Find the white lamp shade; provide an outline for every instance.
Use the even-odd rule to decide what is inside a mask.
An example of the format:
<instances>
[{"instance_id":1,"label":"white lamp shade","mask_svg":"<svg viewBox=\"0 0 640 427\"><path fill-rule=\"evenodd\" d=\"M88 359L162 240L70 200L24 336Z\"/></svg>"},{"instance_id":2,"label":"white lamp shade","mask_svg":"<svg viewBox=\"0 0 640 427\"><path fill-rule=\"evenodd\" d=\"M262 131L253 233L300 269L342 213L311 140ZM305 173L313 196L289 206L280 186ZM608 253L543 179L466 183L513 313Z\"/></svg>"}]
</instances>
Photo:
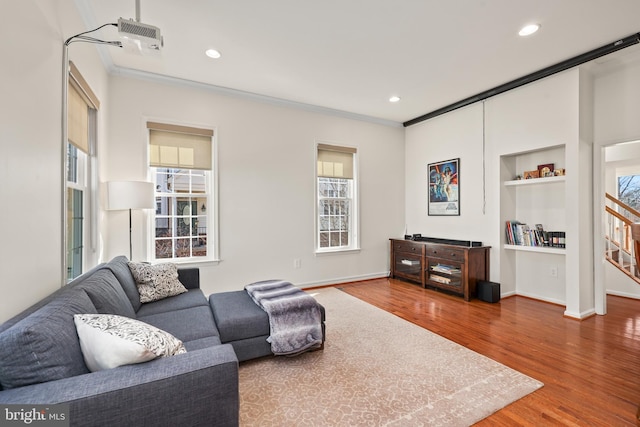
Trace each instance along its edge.
<instances>
[{"instance_id":1,"label":"white lamp shade","mask_svg":"<svg viewBox=\"0 0 640 427\"><path fill-rule=\"evenodd\" d=\"M150 182L132 181L112 181L107 183L107 210L149 209L155 209L154 190L154 184Z\"/></svg>"}]
</instances>

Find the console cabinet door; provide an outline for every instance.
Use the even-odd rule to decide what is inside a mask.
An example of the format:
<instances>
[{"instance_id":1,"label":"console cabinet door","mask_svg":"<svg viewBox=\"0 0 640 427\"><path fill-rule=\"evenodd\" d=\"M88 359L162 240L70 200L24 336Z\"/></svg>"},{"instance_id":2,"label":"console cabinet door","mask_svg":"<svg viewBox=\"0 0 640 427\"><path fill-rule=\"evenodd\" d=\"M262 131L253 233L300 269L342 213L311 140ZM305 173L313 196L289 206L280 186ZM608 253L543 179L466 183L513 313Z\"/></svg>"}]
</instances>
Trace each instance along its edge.
<instances>
[{"instance_id":1,"label":"console cabinet door","mask_svg":"<svg viewBox=\"0 0 640 427\"><path fill-rule=\"evenodd\" d=\"M398 253L395 257L395 275L414 281L422 282L422 256L408 253Z\"/></svg>"},{"instance_id":2,"label":"console cabinet door","mask_svg":"<svg viewBox=\"0 0 640 427\"><path fill-rule=\"evenodd\" d=\"M464 264L451 259L431 258L426 258L425 273L425 279L428 285L444 289L460 294L464 294Z\"/></svg>"},{"instance_id":3,"label":"console cabinet door","mask_svg":"<svg viewBox=\"0 0 640 427\"><path fill-rule=\"evenodd\" d=\"M391 245L391 249L392 255L391 259L392 273L393 277L398 277L417 282L423 284L423 261L424 263L423 252L424 246L418 243L412 241L398 240L392 240Z\"/></svg>"}]
</instances>

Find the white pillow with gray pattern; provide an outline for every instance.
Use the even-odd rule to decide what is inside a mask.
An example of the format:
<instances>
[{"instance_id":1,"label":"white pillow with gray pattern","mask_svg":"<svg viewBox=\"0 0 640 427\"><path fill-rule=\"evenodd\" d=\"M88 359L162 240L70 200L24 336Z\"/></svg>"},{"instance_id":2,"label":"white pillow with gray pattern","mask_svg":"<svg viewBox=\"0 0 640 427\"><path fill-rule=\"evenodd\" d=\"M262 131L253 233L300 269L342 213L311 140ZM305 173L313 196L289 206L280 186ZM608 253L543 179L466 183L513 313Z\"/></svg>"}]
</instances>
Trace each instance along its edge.
<instances>
[{"instance_id":1,"label":"white pillow with gray pattern","mask_svg":"<svg viewBox=\"0 0 640 427\"><path fill-rule=\"evenodd\" d=\"M176 265L171 263L165 263L153 265L144 263L128 262L128 265L136 282L140 298L141 303L151 302L188 292L184 286L178 279L178 274Z\"/></svg>"},{"instance_id":2,"label":"white pillow with gray pattern","mask_svg":"<svg viewBox=\"0 0 640 427\"><path fill-rule=\"evenodd\" d=\"M91 372L113 368L123 365L140 363L152 360L158 357L166 357L187 352L183 343L172 335L153 326L137 320L117 315L101 314L75 314L74 319L85 363Z\"/></svg>"}]
</instances>

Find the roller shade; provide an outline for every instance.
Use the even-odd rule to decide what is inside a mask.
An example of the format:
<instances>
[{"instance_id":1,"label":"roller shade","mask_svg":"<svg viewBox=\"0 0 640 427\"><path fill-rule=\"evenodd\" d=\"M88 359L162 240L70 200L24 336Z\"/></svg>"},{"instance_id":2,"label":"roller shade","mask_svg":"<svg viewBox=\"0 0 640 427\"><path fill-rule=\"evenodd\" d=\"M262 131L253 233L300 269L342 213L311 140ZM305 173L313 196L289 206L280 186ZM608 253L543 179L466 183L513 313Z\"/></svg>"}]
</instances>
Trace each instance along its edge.
<instances>
[{"instance_id":1,"label":"roller shade","mask_svg":"<svg viewBox=\"0 0 640 427\"><path fill-rule=\"evenodd\" d=\"M97 97L74 63L70 60L69 65L69 82L67 96L67 137L69 142L87 154L91 154L90 150L89 131L89 109L95 110L99 109L100 103Z\"/></svg>"},{"instance_id":2,"label":"roller shade","mask_svg":"<svg viewBox=\"0 0 640 427\"><path fill-rule=\"evenodd\" d=\"M317 161L317 177L353 179L353 156L356 152L355 148L335 146L323 144L318 144Z\"/></svg>"},{"instance_id":3,"label":"roller shade","mask_svg":"<svg viewBox=\"0 0 640 427\"><path fill-rule=\"evenodd\" d=\"M88 106L84 99L74 85L70 83L68 91L68 106L67 117L68 121L67 128L69 142L86 153L89 153L88 122L89 122L88 115Z\"/></svg>"},{"instance_id":4,"label":"roller shade","mask_svg":"<svg viewBox=\"0 0 640 427\"><path fill-rule=\"evenodd\" d=\"M156 167L177 168L212 170L212 141L213 131L209 129L203 129L165 124L152 122L148 122L149 134L150 166Z\"/></svg>"}]
</instances>

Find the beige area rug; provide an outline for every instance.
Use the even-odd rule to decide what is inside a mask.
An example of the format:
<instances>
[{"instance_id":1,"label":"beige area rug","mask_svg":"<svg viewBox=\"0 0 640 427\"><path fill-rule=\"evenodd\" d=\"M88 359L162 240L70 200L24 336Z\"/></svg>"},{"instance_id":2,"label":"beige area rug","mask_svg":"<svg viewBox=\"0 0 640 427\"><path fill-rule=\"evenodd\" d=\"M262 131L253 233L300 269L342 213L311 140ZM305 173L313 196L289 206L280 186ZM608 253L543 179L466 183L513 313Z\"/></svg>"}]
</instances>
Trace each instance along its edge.
<instances>
[{"instance_id":1,"label":"beige area rug","mask_svg":"<svg viewBox=\"0 0 640 427\"><path fill-rule=\"evenodd\" d=\"M276 357L244 362L240 365L240 422L241 426L435 426L469 426L541 387L542 383L420 327L333 288L310 292L326 309L326 340L324 350L304 354L294 358Z\"/></svg>"}]
</instances>

